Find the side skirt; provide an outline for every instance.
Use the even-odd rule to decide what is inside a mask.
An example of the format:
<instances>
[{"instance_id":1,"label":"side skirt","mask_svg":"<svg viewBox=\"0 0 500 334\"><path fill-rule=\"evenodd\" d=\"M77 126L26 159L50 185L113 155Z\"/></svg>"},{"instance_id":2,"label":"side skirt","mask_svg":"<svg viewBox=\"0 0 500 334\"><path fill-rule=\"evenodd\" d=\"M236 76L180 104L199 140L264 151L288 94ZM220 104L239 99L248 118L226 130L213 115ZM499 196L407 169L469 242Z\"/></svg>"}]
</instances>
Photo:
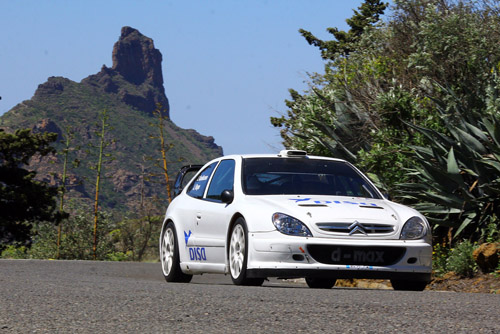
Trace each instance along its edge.
<instances>
[{"instance_id":1,"label":"side skirt","mask_svg":"<svg viewBox=\"0 0 500 334\"><path fill-rule=\"evenodd\" d=\"M298 269L248 269L247 271L248 277L255 278L277 277L282 278L294 278L309 277L328 278L347 279L351 278L378 279L404 279L414 281L420 281L431 282L431 273L394 272L371 271L347 270L320 270Z\"/></svg>"},{"instance_id":2,"label":"side skirt","mask_svg":"<svg viewBox=\"0 0 500 334\"><path fill-rule=\"evenodd\" d=\"M189 274L196 275L206 273L217 273L224 274L225 272L225 268L226 268L225 264L200 263L198 262L184 262L180 264L181 269L184 273Z\"/></svg>"}]
</instances>

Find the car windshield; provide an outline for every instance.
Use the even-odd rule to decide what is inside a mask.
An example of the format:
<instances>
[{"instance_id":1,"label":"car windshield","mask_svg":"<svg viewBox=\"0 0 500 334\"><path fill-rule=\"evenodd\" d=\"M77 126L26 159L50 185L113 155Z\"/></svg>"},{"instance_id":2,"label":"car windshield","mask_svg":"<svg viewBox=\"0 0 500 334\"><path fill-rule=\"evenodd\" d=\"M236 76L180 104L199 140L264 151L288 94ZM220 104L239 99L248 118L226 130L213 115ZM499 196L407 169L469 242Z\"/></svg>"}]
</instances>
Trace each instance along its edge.
<instances>
[{"instance_id":1,"label":"car windshield","mask_svg":"<svg viewBox=\"0 0 500 334\"><path fill-rule=\"evenodd\" d=\"M368 181L346 162L329 160L301 158L275 158L245 158L243 164L243 190L246 195L324 195L345 196L369 198L380 198L379 194Z\"/></svg>"}]
</instances>

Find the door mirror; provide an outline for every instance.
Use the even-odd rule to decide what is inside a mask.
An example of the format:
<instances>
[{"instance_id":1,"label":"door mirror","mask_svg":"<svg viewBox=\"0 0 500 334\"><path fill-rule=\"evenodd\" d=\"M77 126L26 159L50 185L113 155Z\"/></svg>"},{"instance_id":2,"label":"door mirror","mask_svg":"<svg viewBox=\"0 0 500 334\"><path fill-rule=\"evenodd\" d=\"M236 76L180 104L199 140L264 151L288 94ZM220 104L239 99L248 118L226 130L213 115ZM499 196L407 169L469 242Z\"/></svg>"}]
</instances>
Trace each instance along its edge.
<instances>
[{"instance_id":1,"label":"door mirror","mask_svg":"<svg viewBox=\"0 0 500 334\"><path fill-rule=\"evenodd\" d=\"M221 201L224 203L229 204L233 201L234 197L234 193L230 190L225 189L221 194Z\"/></svg>"}]
</instances>

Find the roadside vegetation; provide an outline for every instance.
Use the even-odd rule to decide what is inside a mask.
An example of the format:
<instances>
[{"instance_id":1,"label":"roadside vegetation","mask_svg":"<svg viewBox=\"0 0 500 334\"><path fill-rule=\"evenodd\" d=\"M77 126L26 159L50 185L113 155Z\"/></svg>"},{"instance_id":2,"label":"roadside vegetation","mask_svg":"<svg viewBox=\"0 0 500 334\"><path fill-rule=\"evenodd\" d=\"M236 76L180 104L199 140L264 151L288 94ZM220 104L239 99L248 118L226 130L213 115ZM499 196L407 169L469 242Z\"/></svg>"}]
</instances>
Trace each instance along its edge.
<instances>
[{"instance_id":1,"label":"roadside vegetation","mask_svg":"<svg viewBox=\"0 0 500 334\"><path fill-rule=\"evenodd\" d=\"M159 132L158 143L158 157L143 157L143 160L161 160L162 164L158 166L158 173L147 172L143 165L139 177L141 189L140 196L134 211L119 215L114 211L102 206L100 200L100 185L109 174L104 168L111 165L105 163L113 160L113 155L109 152L114 144L113 128L109 126L107 113L104 109L99 120L95 125L94 137L90 141L96 141L84 149L72 146L73 132L69 129L61 135L63 145L60 152L50 145L57 141L57 133L33 133L30 129L18 130L12 135L0 130L0 205L3 213L0 217L0 257L18 259L63 259L129 261L156 261L158 256L158 243L162 220L165 200L146 196L145 181L158 183L167 182L166 171L168 162L165 157L166 147L163 128L168 119L161 115L153 125L152 132ZM95 173L94 179L87 179L95 184L93 201L77 198L67 198L68 189L74 186L66 183L68 169L75 168L87 168ZM30 170L30 162L34 159L53 156L58 153L64 161L62 175L57 186L51 185L36 178L36 172ZM77 156L85 152L87 166L83 166ZM157 114L162 115L163 107L158 105ZM165 198L170 198L170 194L165 193ZM169 190L169 185L162 188Z\"/></svg>"},{"instance_id":2,"label":"roadside vegetation","mask_svg":"<svg viewBox=\"0 0 500 334\"><path fill-rule=\"evenodd\" d=\"M291 89L286 112L269 120L279 130L286 149L301 149L313 154L343 158L362 168L380 188L396 201L412 206L426 215L431 223L434 239L434 275L440 277L452 272L466 278L481 272L499 276L500 214L500 0L394 0L391 8L381 0L365 0L347 21L349 31L327 28L333 40L320 40L311 31L299 30L307 43L318 49L325 64L324 73L309 73L309 89L301 92ZM157 242L163 213L153 208L154 198L141 198L136 211L117 218L98 207L98 186L94 211L75 200L57 212L54 188L34 180L34 174L24 169L33 155L52 154L49 144L53 137L20 131L10 135L0 132L2 151L0 157L1 168L11 172L17 168L22 180L32 187L40 187L46 212L34 213L26 209L24 215L2 218L1 257L121 260L154 260L157 256ZM160 161L157 175L165 185L167 199L169 182L165 154L172 146L164 141L162 108L158 105L155 137L159 139L158 157L143 157L144 161ZM19 186L1 180L2 205L25 203L25 209L33 205L24 198L18 203ZM484 245L492 245L497 248L489 260L485 260ZM59 195L62 204L66 188L64 181ZM9 144L16 140L20 143L29 142L34 146ZM155 176L142 174L139 179L144 181ZM61 154L74 152L67 146Z\"/></svg>"},{"instance_id":3,"label":"roadside vegetation","mask_svg":"<svg viewBox=\"0 0 500 334\"><path fill-rule=\"evenodd\" d=\"M381 0L366 0L348 21L349 31L327 28L333 39L326 42L315 37L314 32L300 31L310 45L318 48L325 63L325 73L310 73L308 90L301 92L291 89L286 114L271 118L271 123L279 129L285 148L306 150L311 153L343 158L359 166L394 200L414 207L427 216L433 228L435 276L442 276L452 271L461 276L471 276L479 271L498 272L498 248L500 237L500 6L499 0L395 0L383 21L381 17L389 9ZM495 268L481 268L475 258L485 255L472 253L486 242L497 246L492 262L497 264Z\"/></svg>"}]
</instances>

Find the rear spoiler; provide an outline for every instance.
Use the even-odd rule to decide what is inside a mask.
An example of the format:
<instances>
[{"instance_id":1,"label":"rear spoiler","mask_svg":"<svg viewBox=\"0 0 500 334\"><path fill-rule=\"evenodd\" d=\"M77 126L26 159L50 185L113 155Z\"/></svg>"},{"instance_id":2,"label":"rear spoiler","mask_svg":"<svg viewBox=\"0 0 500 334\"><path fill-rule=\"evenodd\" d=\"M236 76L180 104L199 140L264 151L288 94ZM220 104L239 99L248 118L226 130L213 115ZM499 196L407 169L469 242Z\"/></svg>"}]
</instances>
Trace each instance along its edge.
<instances>
[{"instance_id":1,"label":"rear spoiler","mask_svg":"<svg viewBox=\"0 0 500 334\"><path fill-rule=\"evenodd\" d=\"M191 177L203 167L203 165L200 165L195 164L191 165L182 166L178 173L175 181L174 186L172 197L172 199L179 195L185 186L191 179L192 178L189 178L185 179L187 174L191 175Z\"/></svg>"}]
</instances>

